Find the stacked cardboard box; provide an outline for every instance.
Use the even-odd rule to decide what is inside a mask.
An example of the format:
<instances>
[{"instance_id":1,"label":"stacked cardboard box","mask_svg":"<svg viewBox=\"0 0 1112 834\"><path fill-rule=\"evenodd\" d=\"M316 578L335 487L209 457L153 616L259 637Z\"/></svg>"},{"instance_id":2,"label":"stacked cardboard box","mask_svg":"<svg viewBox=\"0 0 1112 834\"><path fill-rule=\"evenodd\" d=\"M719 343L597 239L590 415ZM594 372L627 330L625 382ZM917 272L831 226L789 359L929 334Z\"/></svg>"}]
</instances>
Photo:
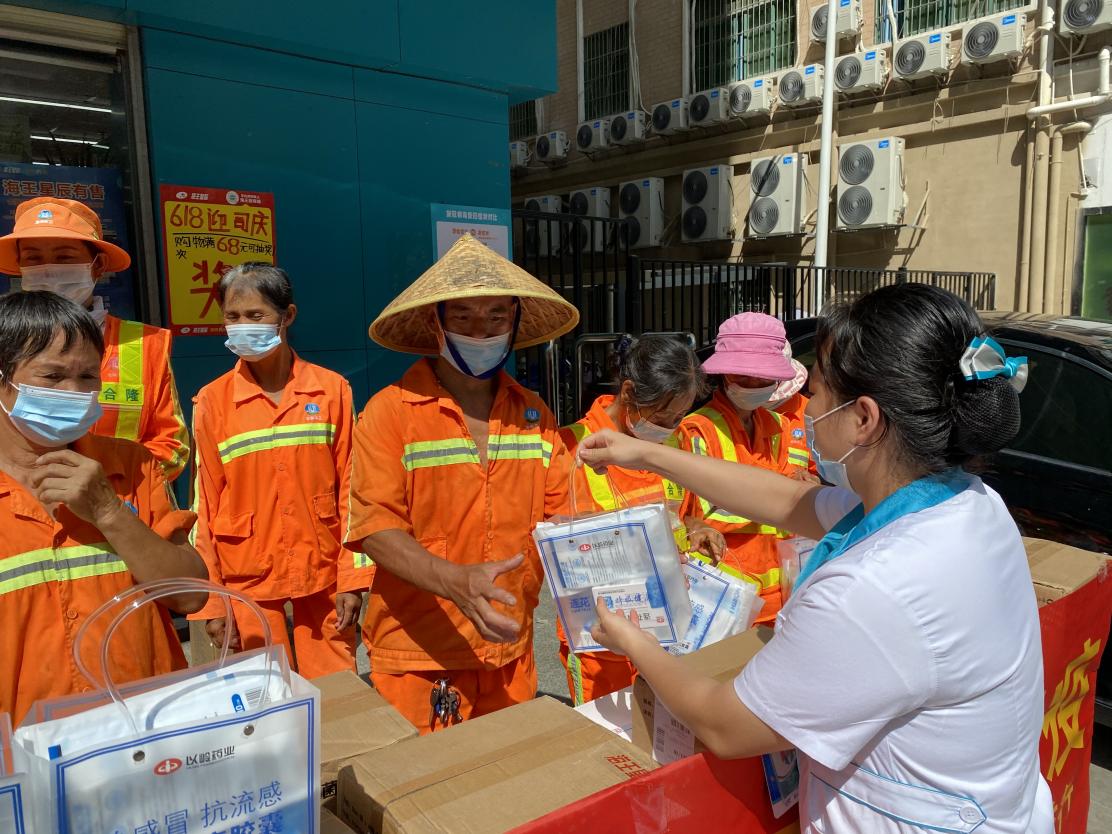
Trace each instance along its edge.
<instances>
[{"instance_id":1,"label":"stacked cardboard box","mask_svg":"<svg viewBox=\"0 0 1112 834\"><path fill-rule=\"evenodd\" d=\"M411 834L452 831L461 834L492 834L501 833L656 768L650 756L551 698L541 698L425 736L364 755L342 769L339 782L339 816L359 834Z\"/></svg>"}]
</instances>

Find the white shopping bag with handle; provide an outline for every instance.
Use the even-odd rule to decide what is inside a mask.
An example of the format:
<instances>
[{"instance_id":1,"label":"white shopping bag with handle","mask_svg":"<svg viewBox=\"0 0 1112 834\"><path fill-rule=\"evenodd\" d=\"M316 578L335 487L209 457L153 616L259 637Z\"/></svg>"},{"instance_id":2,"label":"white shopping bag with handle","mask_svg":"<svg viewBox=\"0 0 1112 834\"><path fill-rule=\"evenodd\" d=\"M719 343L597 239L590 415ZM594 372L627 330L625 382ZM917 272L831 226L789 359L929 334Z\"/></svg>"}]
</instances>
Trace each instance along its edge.
<instances>
[{"instance_id":1,"label":"white shopping bag with handle","mask_svg":"<svg viewBox=\"0 0 1112 834\"><path fill-rule=\"evenodd\" d=\"M283 649L273 647L265 617L250 599L239 593L197 580L164 580L133 587L107 603L91 615L74 643L74 657L85 676L102 691L36 704L29 720L14 733L14 760L29 775L32 831L62 834L171 834L198 831L256 834L316 834L319 827L319 690L289 670ZM262 622L267 648L219 660L205 667L171 673L119 688L108 672L108 645L119 624L138 608L163 597L190 592L210 593L244 603ZM87 626L102 617L111 619L100 647L99 670L84 662L81 643L88 633Z\"/></svg>"},{"instance_id":2,"label":"white shopping bag with handle","mask_svg":"<svg viewBox=\"0 0 1112 834\"><path fill-rule=\"evenodd\" d=\"M25 776L15 773L11 750L11 721L8 713L0 713L0 832L7 834L29 834L24 818Z\"/></svg>"}]
</instances>

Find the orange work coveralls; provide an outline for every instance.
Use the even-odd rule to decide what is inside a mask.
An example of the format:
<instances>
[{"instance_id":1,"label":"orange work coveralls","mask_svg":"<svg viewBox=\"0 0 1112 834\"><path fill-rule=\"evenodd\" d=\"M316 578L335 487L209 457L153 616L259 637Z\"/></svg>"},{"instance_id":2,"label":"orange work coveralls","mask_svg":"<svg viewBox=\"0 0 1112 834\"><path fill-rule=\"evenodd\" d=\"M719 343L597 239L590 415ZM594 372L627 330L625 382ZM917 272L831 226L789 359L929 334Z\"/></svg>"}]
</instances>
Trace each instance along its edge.
<instances>
[{"instance_id":1,"label":"orange work coveralls","mask_svg":"<svg viewBox=\"0 0 1112 834\"><path fill-rule=\"evenodd\" d=\"M410 584L378 566L369 600L363 635L372 658L372 683L423 735L437 728L431 718L430 697L436 680L447 678L460 697L459 718L477 717L535 697L536 677L533 650L533 615L543 577L541 562L530 532L539 521L565 511L571 460L558 434L555 418L539 397L502 372L490 414L486 467L482 463L459 404L440 386L430 360L416 361L400 381L380 391L369 401L356 426L347 546L357 550L366 537L391 529L407 533L432 555L464 566L504 560L523 552L525 563L496 581L517 600L512 610L498 603L495 608L521 623L520 637L509 643L486 642L454 603Z\"/></svg>"},{"instance_id":2,"label":"orange work coveralls","mask_svg":"<svg viewBox=\"0 0 1112 834\"><path fill-rule=\"evenodd\" d=\"M0 712L11 712L13 723L19 725L35 701L91 691L91 684L79 671L73 656L73 640L87 617L103 603L136 584L127 567L96 527L78 518L63 505L54 517L15 480L0 472L0 628ZM89 434L70 445L74 452L99 462L119 498L148 526L167 541L193 527L194 514L177 508L160 464L141 445ZM155 604L144 606L124 620L111 641L109 673L115 682L123 683L184 668L187 664L167 609ZM82 658L91 669L100 669L99 650L104 641L92 633L85 643L98 653ZM103 617L93 628L105 629L111 617Z\"/></svg>"},{"instance_id":3,"label":"orange work coveralls","mask_svg":"<svg viewBox=\"0 0 1112 834\"><path fill-rule=\"evenodd\" d=\"M342 376L294 356L290 378L277 405L263 391L242 359L234 369L203 388L195 398L194 419L196 445L194 499L198 520L193 541L207 564L212 581L248 595L264 610L275 642L284 645L299 673L308 678L355 668L355 631L338 632L334 596L339 592L360 592L370 586L373 567L368 557L341 547L346 521L354 413L350 386ZM243 650L263 645L262 624L241 605L232 604ZM190 619L212 619L226 616L223 600L216 598ZM285 603L293 607L293 646L287 636Z\"/></svg>"}]
</instances>

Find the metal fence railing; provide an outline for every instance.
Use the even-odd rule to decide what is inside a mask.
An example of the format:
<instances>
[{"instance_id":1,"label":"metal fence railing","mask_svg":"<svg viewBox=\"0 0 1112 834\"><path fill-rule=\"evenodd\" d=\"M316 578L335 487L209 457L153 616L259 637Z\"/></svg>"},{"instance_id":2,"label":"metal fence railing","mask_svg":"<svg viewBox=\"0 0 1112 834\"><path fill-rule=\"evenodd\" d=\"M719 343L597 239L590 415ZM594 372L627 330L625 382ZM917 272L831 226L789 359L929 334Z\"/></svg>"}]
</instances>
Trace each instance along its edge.
<instances>
[{"instance_id":1,"label":"metal fence railing","mask_svg":"<svg viewBox=\"0 0 1112 834\"><path fill-rule=\"evenodd\" d=\"M517 376L524 384L542 393L563 424L579 418L585 390L607 391L613 374L613 352L607 334L677 333L691 339L697 348L711 344L721 323L738 312L763 311L787 321L820 315L820 288L824 303L853 300L879 287L903 283L932 284L952 291L979 310L993 309L995 298L995 274L982 272L834 267L820 268L804 265L708 262L640 257L629 252L625 220L571 213L516 210L513 214L514 261L560 293L580 311L580 326L554 344L517 352Z\"/></svg>"}]
</instances>

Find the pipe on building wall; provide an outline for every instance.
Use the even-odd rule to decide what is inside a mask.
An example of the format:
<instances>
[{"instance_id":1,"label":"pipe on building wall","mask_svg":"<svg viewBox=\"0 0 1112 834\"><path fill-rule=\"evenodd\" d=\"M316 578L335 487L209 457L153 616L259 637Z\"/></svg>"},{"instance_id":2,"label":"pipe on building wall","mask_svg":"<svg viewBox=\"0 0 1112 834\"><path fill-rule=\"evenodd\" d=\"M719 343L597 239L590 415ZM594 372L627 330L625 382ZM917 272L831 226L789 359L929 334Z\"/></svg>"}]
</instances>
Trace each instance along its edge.
<instances>
[{"instance_id":1,"label":"pipe on building wall","mask_svg":"<svg viewBox=\"0 0 1112 834\"><path fill-rule=\"evenodd\" d=\"M692 24L691 5L689 0L682 0L682 24L681 28L682 46L682 95L686 97L691 94L691 59L692 47L691 38Z\"/></svg>"},{"instance_id":2,"label":"pipe on building wall","mask_svg":"<svg viewBox=\"0 0 1112 834\"><path fill-rule=\"evenodd\" d=\"M1059 112L1092 107L1104 104L1112 100L1112 88L1110 88L1110 55L1112 51L1109 47L1103 47L1098 54L1098 93L1081 98L1054 103L1041 104L1028 110L1027 114L1028 118L1033 120L1045 115Z\"/></svg>"},{"instance_id":3,"label":"pipe on building wall","mask_svg":"<svg viewBox=\"0 0 1112 834\"><path fill-rule=\"evenodd\" d=\"M1080 121L1065 125L1054 131L1051 143L1048 189L1043 299L1043 313L1061 313L1062 287L1059 259L1059 242L1063 236L1059 228L1061 200L1060 191L1063 136L1076 133L1086 134L1093 128L1088 122Z\"/></svg>"},{"instance_id":4,"label":"pipe on building wall","mask_svg":"<svg viewBox=\"0 0 1112 834\"><path fill-rule=\"evenodd\" d=\"M1050 141L1047 127L1036 125L1034 153L1034 179L1031 193L1032 205L1032 218L1030 248L1030 263L1026 312L1037 313L1042 311L1043 295L1045 275L1046 219L1048 204L1049 150Z\"/></svg>"},{"instance_id":5,"label":"pipe on building wall","mask_svg":"<svg viewBox=\"0 0 1112 834\"><path fill-rule=\"evenodd\" d=\"M583 61L584 57L583 36L583 0L576 0L576 60L577 82L577 122L583 122L585 118L585 98Z\"/></svg>"},{"instance_id":6,"label":"pipe on building wall","mask_svg":"<svg viewBox=\"0 0 1112 834\"><path fill-rule=\"evenodd\" d=\"M1032 182L1029 194L1032 204L1032 220L1029 240L1024 243L1029 249L1029 262L1026 312L1040 312L1043 300L1043 285L1045 277L1045 259L1047 192L1049 170L1049 126L1046 120L1037 119L1034 123L1035 133ZM1053 31L1054 13L1049 0L1039 0L1039 24L1035 32L1041 39L1038 62L1037 107L1047 106L1053 100L1053 89L1052 76L1054 35Z\"/></svg>"},{"instance_id":7,"label":"pipe on building wall","mask_svg":"<svg viewBox=\"0 0 1112 834\"><path fill-rule=\"evenodd\" d=\"M1023 221L1020 251L1020 266L1015 298L1015 309L1019 311L1026 311L1030 276L1030 251L1032 220L1034 142L1031 135L1034 125L1027 128L1026 155L1026 162L1023 173L1025 184Z\"/></svg>"},{"instance_id":8,"label":"pipe on building wall","mask_svg":"<svg viewBox=\"0 0 1112 834\"><path fill-rule=\"evenodd\" d=\"M823 268L827 266L828 257L831 175L833 148L833 125L836 107L834 91L834 79L837 50L837 33L836 20L838 7L837 0L828 0L828 13L825 48L824 79L821 124L820 159L819 183L817 196L816 239L813 266ZM818 281L819 293L815 300L817 310L821 310L824 302L824 281Z\"/></svg>"}]
</instances>

